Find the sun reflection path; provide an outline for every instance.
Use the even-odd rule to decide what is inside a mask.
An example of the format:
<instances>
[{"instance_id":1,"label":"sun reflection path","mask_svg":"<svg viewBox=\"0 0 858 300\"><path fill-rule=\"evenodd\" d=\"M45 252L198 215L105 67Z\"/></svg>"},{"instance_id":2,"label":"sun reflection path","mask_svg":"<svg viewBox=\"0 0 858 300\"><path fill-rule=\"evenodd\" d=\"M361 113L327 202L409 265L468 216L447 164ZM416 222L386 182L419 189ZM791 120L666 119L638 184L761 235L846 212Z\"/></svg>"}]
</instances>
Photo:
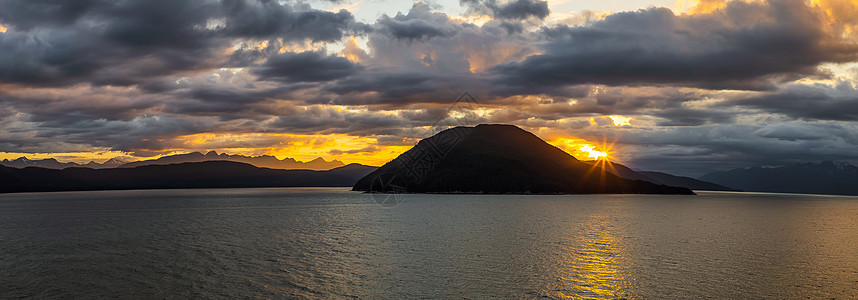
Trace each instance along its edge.
<instances>
[{"instance_id":1,"label":"sun reflection path","mask_svg":"<svg viewBox=\"0 0 858 300\"><path fill-rule=\"evenodd\" d=\"M602 215L594 215L585 225L587 229L576 244L571 248L562 264L560 279L562 283L562 289L555 291L554 296L562 298L575 299L606 299L629 298L629 282L623 266L623 256L621 244L615 233L615 227L611 224L608 216Z\"/></svg>"}]
</instances>

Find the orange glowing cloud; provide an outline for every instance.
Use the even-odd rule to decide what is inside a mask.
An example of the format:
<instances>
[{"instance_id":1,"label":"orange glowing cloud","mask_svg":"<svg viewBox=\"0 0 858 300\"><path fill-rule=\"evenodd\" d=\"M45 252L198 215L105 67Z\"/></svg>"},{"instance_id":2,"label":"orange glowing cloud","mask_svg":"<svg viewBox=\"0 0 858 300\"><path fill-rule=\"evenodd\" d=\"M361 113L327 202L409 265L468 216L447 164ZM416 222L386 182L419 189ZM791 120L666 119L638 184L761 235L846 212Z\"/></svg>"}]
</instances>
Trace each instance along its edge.
<instances>
[{"instance_id":1,"label":"orange glowing cloud","mask_svg":"<svg viewBox=\"0 0 858 300\"><path fill-rule=\"evenodd\" d=\"M808 0L807 5L812 8L817 9L825 16L829 24L835 24L843 26L845 31L854 32L855 24L858 24L858 18L854 17L858 14L858 0ZM684 0L677 0L677 6L681 12L687 8L687 13L692 14L705 14L714 12L725 7L729 1L740 1L752 3L757 3L764 2L764 0L694 0L690 1Z\"/></svg>"},{"instance_id":2,"label":"orange glowing cloud","mask_svg":"<svg viewBox=\"0 0 858 300\"><path fill-rule=\"evenodd\" d=\"M810 3L811 7L817 8L823 13L825 18L834 29L840 31L840 34L844 36L853 36L858 28L858 0L811 0Z\"/></svg>"},{"instance_id":3,"label":"orange glowing cloud","mask_svg":"<svg viewBox=\"0 0 858 300\"><path fill-rule=\"evenodd\" d=\"M858 0L810 0L805 3L809 8L813 9L819 14L825 28L838 36L856 38L855 34L858 32L858 14ZM687 14L705 14L712 13L725 7L729 1L739 1L751 3L757 3L764 2L764 0L677 0L677 6L680 11L686 11Z\"/></svg>"},{"instance_id":4,"label":"orange glowing cloud","mask_svg":"<svg viewBox=\"0 0 858 300\"><path fill-rule=\"evenodd\" d=\"M369 57L365 50L360 47L358 40L355 36L351 36L345 43L344 47L341 53L344 56L352 62L357 63L368 60Z\"/></svg>"},{"instance_id":5,"label":"orange glowing cloud","mask_svg":"<svg viewBox=\"0 0 858 300\"><path fill-rule=\"evenodd\" d=\"M700 0L690 9L689 13L694 14L704 14L711 13L726 6L727 1L723 0Z\"/></svg>"}]
</instances>

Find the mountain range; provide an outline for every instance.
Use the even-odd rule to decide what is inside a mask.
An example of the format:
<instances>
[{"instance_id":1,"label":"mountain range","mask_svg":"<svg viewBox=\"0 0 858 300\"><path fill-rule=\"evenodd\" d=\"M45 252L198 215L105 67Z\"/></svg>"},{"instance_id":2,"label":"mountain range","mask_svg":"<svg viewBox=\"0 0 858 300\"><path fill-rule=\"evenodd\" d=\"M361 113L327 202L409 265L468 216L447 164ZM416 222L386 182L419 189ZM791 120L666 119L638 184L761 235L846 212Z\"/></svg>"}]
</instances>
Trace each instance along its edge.
<instances>
[{"instance_id":1,"label":"mountain range","mask_svg":"<svg viewBox=\"0 0 858 300\"><path fill-rule=\"evenodd\" d=\"M845 162L824 161L820 163L800 163L786 166L774 167L762 167L740 168L725 172L713 172L702 176L698 179L736 188L744 191L792 193L854 195L858 195L858 167Z\"/></svg>"},{"instance_id":2,"label":"mountain range","mask_svg":"<svg viewBox=\"0 0 858 300\"><path fill-rule=\"evenodd\" d=\"M223 153L219 154L213 150L205 154L198 152L166 156L153 160L139 161L129 163L119 166L124 168L151 165L161 165L192 162L217 161L228 161L245 163L262 168L283 169L327 170L328 170L346 165L338 160L327 161L320 157L306 162L301 162L291 158L278 159L271 155L255 156L233 155Z\"/></svg>"},{"instance_id":3,"label":"mountain range","mask_svg":"<svg viewBox=\"0 0 858 300\"><path fill-rule=\"evenodd\" d=\"M92 161L86 164L80 164L72 162L62 163L53 158L38 160L31 160L23 157L13 160L4 159L0 165L15 168L35 167L53 169L63 169L73 167L80 167L96 169L117 168L126 168L151 165L162 165L193 162L218 161L227 161L240 162L263 168L283 169L327 170L344 166L343 162L337 160L327 161L320 157L307 162L298 161L292 158L278 159L270 155L256 156L232 155L223 153L219 154L213 150L205 154L198 152L165 156L157 159L131 162L127 162L114 158L100 164Z\"/></svg>"},{"instance_id":4,"label":"mountain range","mask_svg":"<svg viewBox=\"0 0 858 300\"><path fill-rule=\"evenodd\" d=\"M209 161L162 165L152 165L126 168L96 169L76 167L59 170L31 167L21 169L0 166L0 193L103 190L189 188L230 188L253 187L343 187L352 186L356 181L377 168L358 164L352 164L324 171L302 170L289 170L262 168L244 163L225 161Z\"/></svg>"},{"instance_id":5,"label":"mountain range","mask_svg":"<svg viewBox=\"0 0 858 300\"><path fill-rule=\"evenodd\" d=\"M625 179L610 173L597 171L595 166L582 162L560 149L547 143L531 133L512 125L495 125L451 128L420 141L417 145L358 181L352 189L357 191L409 193L487 193L538 194L620 193L678 194L694 194L690 189L656 184L647 181Z\"/></svg>"},{"instance_id":6,"label":"mountain range","mask_svg":"<svg viewBox=\"0 0 858 300\"><path fill-rule=\"evenodd\" d=\"M25 157L19 157L19 158L12 160L5 159L0 162L0 166L15 168L37 167L51 169L62 169L74 167L81 167L94 169L111 168L115 168L127 163L117 158L112 158L102 163L98 163L91 161L85 164L80 164L73 162L65 162L67 163L60 162L53 158L42 159L38 160L32 160Z\"/></svg>"}]
</instances>

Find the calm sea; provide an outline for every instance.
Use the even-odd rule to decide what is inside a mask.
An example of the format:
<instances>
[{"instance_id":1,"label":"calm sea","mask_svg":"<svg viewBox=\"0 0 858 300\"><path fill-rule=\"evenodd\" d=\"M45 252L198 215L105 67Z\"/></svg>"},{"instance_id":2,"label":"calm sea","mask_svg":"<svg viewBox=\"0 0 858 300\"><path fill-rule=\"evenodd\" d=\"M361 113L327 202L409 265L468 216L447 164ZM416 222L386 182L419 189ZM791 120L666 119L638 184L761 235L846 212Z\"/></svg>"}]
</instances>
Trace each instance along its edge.
<instances>
[{"instance_id":1,"label":"calm sea","mask_svg":"<svg viewBox=\"0 0 858 300\"><path fill-rule=\"evenodd\" d=\"M696 196L620 195L521 196L515 195L400 195L387 199L337 188L274 188L258 189L161 190L12 194L0 195L0 298L27 297L52 298L381 298L607 298L686 299L709 298L858 298L858 197L702 192Z\"/></svg>"}]
</instances>

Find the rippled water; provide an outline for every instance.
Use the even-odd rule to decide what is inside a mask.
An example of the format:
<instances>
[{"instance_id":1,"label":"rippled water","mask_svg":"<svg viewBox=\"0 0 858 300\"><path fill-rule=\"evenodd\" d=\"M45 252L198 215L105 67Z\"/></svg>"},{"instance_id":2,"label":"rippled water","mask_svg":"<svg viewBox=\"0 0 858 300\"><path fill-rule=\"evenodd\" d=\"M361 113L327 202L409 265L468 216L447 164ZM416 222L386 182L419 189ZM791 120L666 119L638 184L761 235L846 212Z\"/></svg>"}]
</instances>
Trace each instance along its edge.
<instances>
[{"instance_id":1,"label":"rippled water","mask_svg":"<svg viewBox=\"0 0 858 300\"><path fill-rule=\"evenodd\" d=\"M403 195L395 207L381 207L368 195L340 189L306 189L286 188L86 192L0 195L0 297L140 297L361 298L649 298L858 298L858 197L724 193L702 193L698 196L614 195L526 196L502 195Z\"/></svg>"}]
</instances>

